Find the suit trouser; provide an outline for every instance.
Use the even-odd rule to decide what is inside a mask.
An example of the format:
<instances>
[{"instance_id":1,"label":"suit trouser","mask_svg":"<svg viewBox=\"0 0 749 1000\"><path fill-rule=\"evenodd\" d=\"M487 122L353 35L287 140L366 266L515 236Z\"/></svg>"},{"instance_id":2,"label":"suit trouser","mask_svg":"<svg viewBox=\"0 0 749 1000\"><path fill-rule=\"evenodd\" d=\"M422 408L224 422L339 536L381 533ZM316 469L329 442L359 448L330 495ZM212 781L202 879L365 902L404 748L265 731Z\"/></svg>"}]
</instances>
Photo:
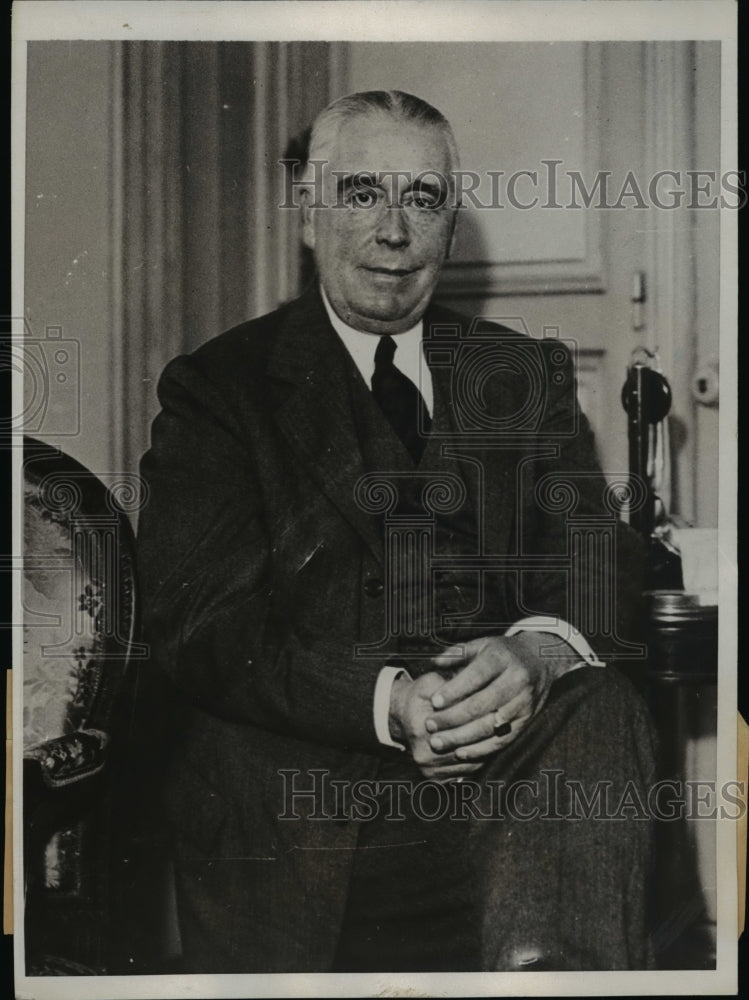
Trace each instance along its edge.
<instances>
[{"instance_id":1,"label":"suit trouser","mask_svg":"<svg viewBox=\"0 0 749 1000\"><path fill-rule=\"evenodd\" d=\"M471 883L473 875L466 846L469 838L469 816L460 814L459 787L453 782L426 781L406 754L380 768L378 775L378 812L374 818L361 824L333 971L471 971L480 967L480 958L476 893Z\"/></svg>"},{"instance_id":2,"label":"suit trouser","mask_svg":"<svg viewBox=\"0 0 749 1000\"><path fill-rule=\"evenodd\" d=\"M581 668L556 681L546 705L518 739L446 795L429 790L414 768L411 772L418 791L406 807L406 820L393 823L381 811L371 823L362 823L339 944L332 968L338 971L561 969L638 969L652 965L648 936L652 830L647 808L649 786L654 779L653 735L646 709L630 685L612 669ZM177 882L183 949L192 960L189 971L222 971L225 934L222 928L221 883L211 881L218 868L178 865ZM240 933L247 937L247 970L259 971L263 956L252 955L252 921L249 916ZM243 971L241 953L235 951L228 971ZM289 907L305 906L305 900L289 899Z\"/></svg>"},{"instance_id":3,"label":"suit trouser","mask_svg":"<svg viewBox=\"0 0 749 1000\"><path fill-rule=\"evenodd\" d=\"M649 935L653 858L653 827L648 794L655 780L655 737L646 708L629 683L612 669L582 668L558 681L546 706L526 732L487 768L487 778L507 782L504 807L515 815L499 822L481 821L471 823L470 856L478 861L480 898L482 967L486 969L540 968L565 969L639 969L653 966Z\"/></svg>"}]
</instances>

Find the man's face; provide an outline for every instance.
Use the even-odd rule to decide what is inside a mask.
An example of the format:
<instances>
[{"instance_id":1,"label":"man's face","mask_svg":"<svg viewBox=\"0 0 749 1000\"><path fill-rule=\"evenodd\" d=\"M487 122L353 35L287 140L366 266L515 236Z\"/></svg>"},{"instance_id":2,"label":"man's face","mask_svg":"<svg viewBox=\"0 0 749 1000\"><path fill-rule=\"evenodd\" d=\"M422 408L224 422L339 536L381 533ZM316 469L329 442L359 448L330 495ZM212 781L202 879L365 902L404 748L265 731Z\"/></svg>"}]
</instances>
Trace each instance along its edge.
<instances>
[{"instance_id":1,"label":"man's face","mask_svg":"<svg viewBox=\"0 0 749 1000\"><path fill-rule=\"evenodd\" d=\"M353 117L342 126L329 167L325 167L322 208L304 208L303 239L313 252L320 280L334 310L346 323L360 330L380 334L400 333L416 324L425 311L450 248L456 215L445 187L450 168L449 151L439 130L412 122L400 122L383 113Z\"/></svg>"}]
</instances>

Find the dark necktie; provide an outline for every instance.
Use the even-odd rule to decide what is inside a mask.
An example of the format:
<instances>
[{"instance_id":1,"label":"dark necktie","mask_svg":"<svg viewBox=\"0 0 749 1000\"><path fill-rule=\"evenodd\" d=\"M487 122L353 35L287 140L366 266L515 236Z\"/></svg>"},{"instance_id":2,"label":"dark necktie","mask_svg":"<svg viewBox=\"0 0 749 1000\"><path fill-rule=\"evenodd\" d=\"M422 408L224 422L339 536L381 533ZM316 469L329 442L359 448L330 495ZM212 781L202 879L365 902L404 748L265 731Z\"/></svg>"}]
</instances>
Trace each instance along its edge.
<instances>
[{"instance_id":1,"label":"dark necktie","mask_svg":"<svg viewBox=\"0 0 749 1000\"><path fill-rule=\"evenodd\" d=\"M372 378L372 390L375 400L413 458L414 463L418 463L423 453L431 424L431 419L422 395L414 383L392 363L397 346L391 336L381 336L375 352L375 368Z\"/></svg>"}]
</instances>

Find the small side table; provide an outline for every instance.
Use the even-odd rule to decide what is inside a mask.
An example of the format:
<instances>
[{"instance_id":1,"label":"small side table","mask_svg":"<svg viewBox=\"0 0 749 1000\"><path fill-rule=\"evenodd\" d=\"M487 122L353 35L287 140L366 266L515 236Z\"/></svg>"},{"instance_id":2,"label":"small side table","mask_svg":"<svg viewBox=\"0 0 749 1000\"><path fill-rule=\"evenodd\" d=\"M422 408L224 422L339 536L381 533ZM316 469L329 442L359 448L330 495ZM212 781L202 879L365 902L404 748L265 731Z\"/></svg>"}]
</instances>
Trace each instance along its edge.
<instances>
[{"instance_id":1,"label":"small side table","mask_svg":"<svg viewBox=\"0 0 749 1000\"><path fill-rule=\"evenodd\" d=\"M701 605L697 596L678 591L653 591L646 594L648 661L644 687L659 737L658 779L679 782L689 811L690 798L685 781L716 781L718 638L718 607ZM657 962L661 968L712 968L715 962L715 823L705 818L656 823L656 870L654 882L655 944Z\"/></svg>"}]
</instances>

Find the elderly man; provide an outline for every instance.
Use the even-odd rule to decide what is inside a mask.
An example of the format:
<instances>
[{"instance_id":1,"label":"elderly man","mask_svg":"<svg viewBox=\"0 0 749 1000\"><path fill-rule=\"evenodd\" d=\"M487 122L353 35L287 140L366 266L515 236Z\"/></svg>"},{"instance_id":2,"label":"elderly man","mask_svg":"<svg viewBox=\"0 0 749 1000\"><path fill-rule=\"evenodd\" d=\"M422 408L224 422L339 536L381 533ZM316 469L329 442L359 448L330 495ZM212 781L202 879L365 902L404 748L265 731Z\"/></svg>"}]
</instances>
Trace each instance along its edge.
<instances>
[{"instance_id":1,"label":"elderly man","mask_svg":"<svg viewBox=\"0 0 749 1000\"><path fill-rule=\"evenodd\" d=\"M171 679L183 721L166 782L165 801L173 833L178 908L186 971L275 972L645 967L649 960L646 913L649 825L641 809L652 767L650 731L641 706L609 661L627 645L638 592L638 555L631 536L610 511L589 428L577 408L571 358L559 341L539 342L489 322L476 323L431 303L455 230L456 143L445 117L421 99L396 91L353 94L323 110L312 130L308 171L302 196L303 242L312 250L319 280L300 298L211 341L167 366L158 388L162 405L141 470L151 489L139 537L145 625L154 660Z\"/></svg>"}]
</instances>

